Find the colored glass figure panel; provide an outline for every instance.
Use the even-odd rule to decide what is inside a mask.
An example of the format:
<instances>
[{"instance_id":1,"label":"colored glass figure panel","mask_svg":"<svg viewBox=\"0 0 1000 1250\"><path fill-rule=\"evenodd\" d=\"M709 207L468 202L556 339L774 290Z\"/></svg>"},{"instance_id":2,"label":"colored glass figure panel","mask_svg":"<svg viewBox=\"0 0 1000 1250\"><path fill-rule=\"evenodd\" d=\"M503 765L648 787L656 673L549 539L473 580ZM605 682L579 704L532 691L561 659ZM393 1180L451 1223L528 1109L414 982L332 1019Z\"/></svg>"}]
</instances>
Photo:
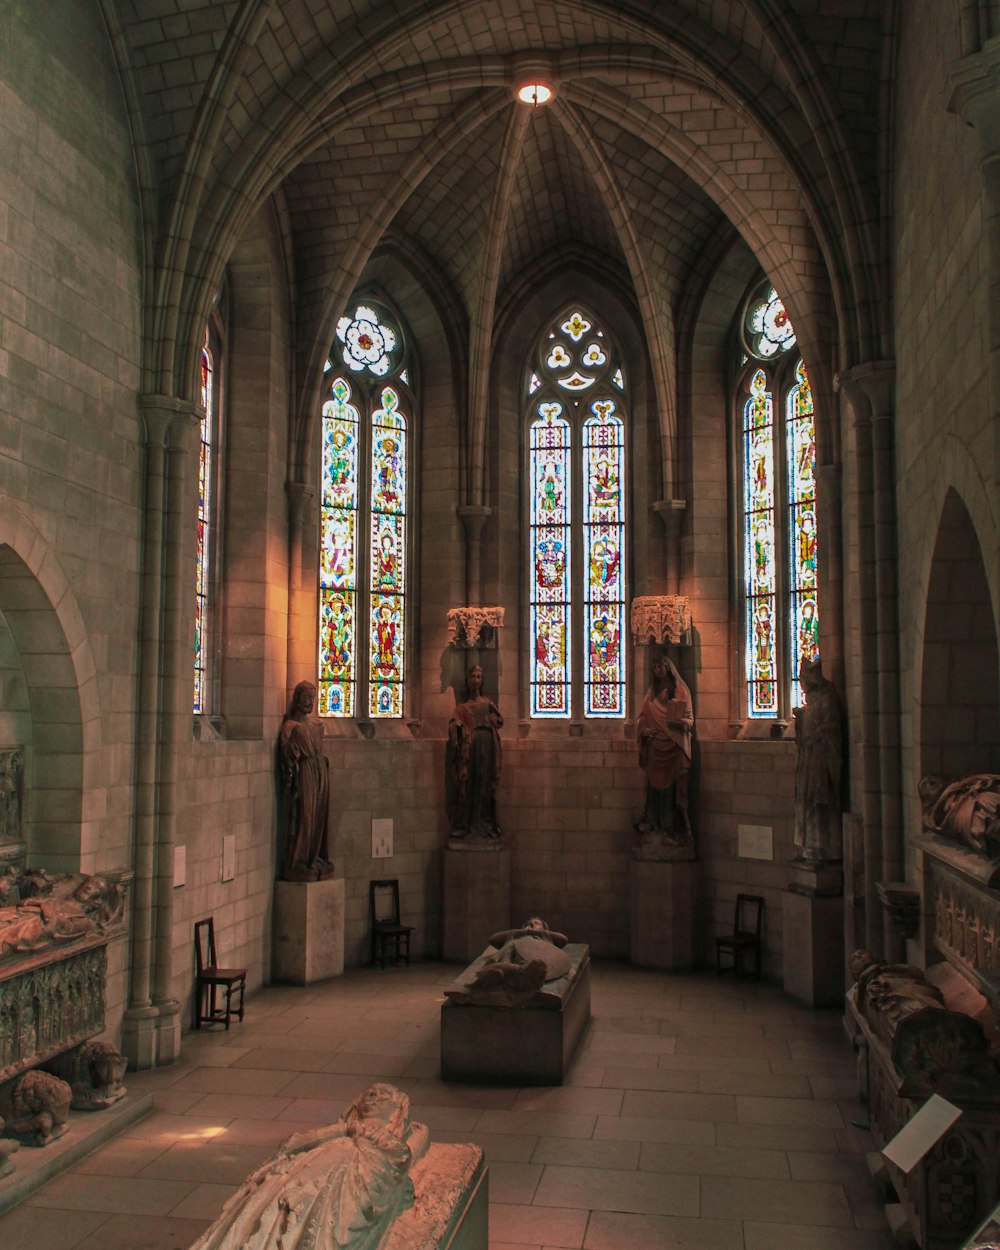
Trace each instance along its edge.
<instances>
[{"instance_id":1,"label":"colored glass figure panel","mask_svg":"<svg viewBox=\"0 0 1000 1250\"><path fill-rule=\"evenodd\" d=\"M356 624L358 489L358 444L359 412L351 402L351 386L344 377L335 377L330 384L330 397L323 407L321 484L322 488L321 517L319 655L319 714L346 717L354 714L356 670Z\"/></svg>"},{"instance_id":2,"label":"colored glass figure panel","mask_svg":"<svg viewBox=\"0 0 1000 1250\"><path fill-rule=\"evenodd\" d=\"M348 717L354 715L355 625L355 592L323 589L320 594L319 651L319 714L324 716Z\"/></svg>"},{"instance_id":3,"label":"colored glass figure panel","mask_svg":"<svg viewBox=\"0 0 1000 1250\"><path fill-rule=\"evenodd\" d=\"M588 645L585 679L585 714L589 716L623 716L625 711L624 652L621 641L624 606L624 559L625 523L622 483L624 472L624 428L612 399L600 399L590 405L591 414L583 426L584 500L584 537L586 564L585 603Z\"/></svg>"},{"instance_id":4,"label":"colored glass figure panel","mask_svg":"<svg viewBox=\"0 0 1000 1250\"><path fill-rule=\"evenodd\" d=\"M378 718L400 717L403 712L403 662L405 623L405 561L406 455L406 419L398 409L399 397L394 388L386 386L381 392L379 408L372 415L370 562L369 641L369 715Z\"/></svg>"},{"instance_id":5,"label":"colored glass figure panel","mask_svg":"<svg viewBox=\"0 0 1000 1250\"><path fill-rule=\"evenodd\" d=\"M201 402L203 413L200 424L196 569L195 636L193 712L197 714L207 711L207 695L208 679L206 645L206 635L209 595L212 465L214 362L211 352L205 346L201 359Z\"/></svg>"},{"instance_id":6,"label":"colored glass figure panel","mask_svg":"<svg viewBox=\"0 0 1000 1250\"><path fill-rule=\"evenodd\" d=\"M774 602L777 581L776 530L774 503L774 434L772 399L763 370L757 370L751 380L749 397L744 406L744 472L743 493L745 527L744 540L744 580L746 607L745 665L748 687L748 714L752 717L777 715L777 652L775 639Z\"/></svg>"},{"instance_id":7,"label":"colored glass figure panel","mask_svg":"<svg viewBox=\"0 0 1000 1250\"><path fill-rule=\"evenodd\" d=\"M788 395L786 418L786 449L789 490L789 643L793 706L801 705L803 697L797 678L799 665L803 659L813 661L819 658L818 562L815 466L815 431L813 397L806 372L801 360L796 367L796 383Z\"/></svg>"},{"instance_id":8,"label":"colored glass figure panel","mask_svg":"<svg viewBox=\"0 0 1000 1250\"><path fill-rule=\"evenodd\" d=\"M540 403L530 430L529 469L533 489L530 522L530 560L531 646L534 659L531 684L531 708L534 716L566 717L570 714L569 611L570 526L569 473L570 432L559 402Z\"/></svg>"},{"instance_id":9,"label":"colored glass figure panel","mask_svg":"<svg viewBox=\"0 0 1000 1250\"><path fill-rule=\"evenodd\" d=\"M401 596L372 594L369 655L369 714L373 717L398 717L402 715L403 681L403 601Z\"/></svg>"}]
</instances>

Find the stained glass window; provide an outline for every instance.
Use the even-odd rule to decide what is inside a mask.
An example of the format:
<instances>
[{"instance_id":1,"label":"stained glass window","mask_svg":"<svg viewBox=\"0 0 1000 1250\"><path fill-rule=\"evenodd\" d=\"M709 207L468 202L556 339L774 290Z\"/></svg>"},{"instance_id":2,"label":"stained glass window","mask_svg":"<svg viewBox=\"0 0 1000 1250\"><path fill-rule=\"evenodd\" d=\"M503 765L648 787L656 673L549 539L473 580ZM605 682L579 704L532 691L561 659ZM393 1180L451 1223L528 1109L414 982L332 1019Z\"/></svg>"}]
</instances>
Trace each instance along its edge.
<instances>
[{"instance_id":1,"label":"stained glass window","mask_svg":"<svg viewBox=\"0 0 1000 1250\"><path fill-rule=\"evenodd\" d=\"M763 370L757 369L750 382L750 396L744 407L743 437L744 455L745 583L746 587L748 707L750 716L776 716L778 712L777 667L777 645L775 637L775 601L776 583L774 477L774 435L772 399Z\"/></svg>"},{"instance_id":2,"label":"stained glass window","mask_svg":"<svg viewBox=\"0 0 1000 1250\"><path fill-rule=\"evenodd\" d=\"M584 717L623 717L626 711L624 634L626 543L625 490L625 424L620 407L626 381L613 347L591 314L571 307L540 338L534 369L525 388L531 402L528 424L530 661L530 715L541 718L568 718L582 710Z\"/></svg>"},{"instance_id":3,"label":"stained glass window","mask_svg":"<svg viewBox=\"0 0 1000 1250\"><path fill-rule=\"evenodd\" d=\"M742 494L745 615L744 646L748 717L758 718L786 716L803 701L796 674L801 660L819 658L819 620L814 407L811 387L802 361L782 357L796 343L794 329L774 288L766 283L750 301L743 323L745 381L742 405Z\"/></svg>"},{"instance_id":4,"label":"stained glass window","mask_svg":"<svg viewBox=\"0 0 1000 1250\"><path fill-rule=\"evenodd\" d=\"M804 367L799 360L795 372L795 383L788 394L786 417L786 459L788 483L789 600L790 618L789 642L790 652L790 670L793 680L793 705L798 706L803 701L797 680L799 665L803 659L813 661L819 657L819 635L815 469L815 435L812 393Z\"/></svg>"},{"instance_id":5,"label":"stained glass window","mask_svg":"<svg viewBox=\"0 0 1000 1250\"><path fill-rule=\"evenodd\" d=\"M214 314L206 330L200 358L199 395L202 414L199 424L194 644L193 711L196 715L206 715L215 711L213 695L213 586L216 575L217 546L216 519L218 513L217 486L219 472L220 374L221 336L218 316Z\"/></svg>"},{"instance_id":6,"label":"stained glass window","mask_svg":"<svg viewBox=\"0 0 1000 1250\"><path fill-rule=\"evenodd\" d=\"M405 681L407 497L407 417L404 411L408 381L402 332L385 311L364 302L338 323L336 354L350 373L340 372L330 360L326 374L328 391L322 412L322 470L319 650L319 713L324 716L342 717L399 718L404 713Z\"/></svg>"}]
</instances>

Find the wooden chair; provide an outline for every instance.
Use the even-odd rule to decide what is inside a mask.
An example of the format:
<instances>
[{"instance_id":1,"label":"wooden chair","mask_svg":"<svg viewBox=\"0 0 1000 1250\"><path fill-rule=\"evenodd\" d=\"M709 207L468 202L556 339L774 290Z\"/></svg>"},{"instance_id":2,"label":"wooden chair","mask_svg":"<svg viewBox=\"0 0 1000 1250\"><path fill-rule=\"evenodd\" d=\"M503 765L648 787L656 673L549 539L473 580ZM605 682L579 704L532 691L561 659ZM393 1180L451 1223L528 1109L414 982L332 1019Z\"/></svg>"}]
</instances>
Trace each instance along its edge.
<instances>
[{"instance_id":1,"label":"wooden chair","mask_svg":"<svg viewBox=\"0 0 1000 1250\"><path fill-rule=\"evenodd\" d=\"M198 1030L203 1023L224 1022L227 1031L230 1026L231 1016L236 1015L241 1023L244 1017L245 968L218 967L217 960L213 917L195 923L194 929L196 968L196 979L193 1028ZM225 1006L217 1006L216 995L219 988L225 988ZM238 1003L233 1005L233 996L238 990Z\"/></svg>"},{"instance_id":2,"label":"wooden chair","mask_svg":"<svg viewBox=\"0 0 1000 1250\"><path fill-rule=\"evenodd\" d=\"M763 922L765 903L764 897L740 893L736 897L733 930L732 934L716 937L717 973L723 972L722 953L727 953L732 961L731 966L737 978L748 974L743 961L749 951L754 955L753 977L760 979Z\"/></svg>"},{"instance_id":3,"label":"wooden chair","mask_svg":"<svg viewBox=\"0 0 1000 1250\"><path fill-rule=\"evenodd\" d=\"M408 966L410 935L414 928L400 924L399 884L397 879L371 880L370 885L371 958L373 965L377 960L380 967L384 968L387 954L391 955L395 964L404 961Z\"/></svg>"}]
</instances>

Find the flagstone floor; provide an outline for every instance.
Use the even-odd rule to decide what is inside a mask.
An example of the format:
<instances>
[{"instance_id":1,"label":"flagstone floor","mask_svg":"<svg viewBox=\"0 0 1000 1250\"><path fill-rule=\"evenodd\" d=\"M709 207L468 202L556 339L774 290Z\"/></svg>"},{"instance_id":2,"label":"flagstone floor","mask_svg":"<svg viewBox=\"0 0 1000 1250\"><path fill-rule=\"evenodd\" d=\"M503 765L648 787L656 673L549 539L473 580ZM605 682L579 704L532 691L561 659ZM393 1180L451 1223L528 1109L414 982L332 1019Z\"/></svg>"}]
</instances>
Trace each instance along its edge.
<instances>
[{"instance_id":1,"label":"flagstone floor","mask_svg":"<svg viewBox=\"0 0 1000 1250\"><path fill-rule=\"evenodd\" d=\"M837 1010L815 1011L796 1004L775 987L703 974L675 975L604 963L594 966L593 1020L564 1087L542 1089L449 1085L439 1077L439 1008L456 966L425 962L406 968L357 970L317 986L265 988L248 1000L245 1023L184 1036L182 1063L166 1070L126 1075L129 1088L153 1093L154 1111L0 1218L2 1250L185 1250L210 1223L239 1182L292 1131L334 1119L367 1082L387 1079L410 1093L414 1117L429 1124L433 1141L475 1141L485 1149L489 1166L490 1250L891 1250L892 1242L863 1162L871 1137L850 1125L856 1113L854 1062Z\"/></svg>"}]
</instances>

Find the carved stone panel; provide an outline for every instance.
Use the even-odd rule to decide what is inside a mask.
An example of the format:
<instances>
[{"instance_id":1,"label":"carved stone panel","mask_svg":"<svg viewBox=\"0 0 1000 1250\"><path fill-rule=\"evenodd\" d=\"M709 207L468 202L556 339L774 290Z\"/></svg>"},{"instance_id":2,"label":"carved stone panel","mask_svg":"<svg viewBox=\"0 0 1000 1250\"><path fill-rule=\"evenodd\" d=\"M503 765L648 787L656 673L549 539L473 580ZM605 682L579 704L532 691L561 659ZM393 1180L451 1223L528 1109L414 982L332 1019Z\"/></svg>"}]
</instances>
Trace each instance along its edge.
<instances>
[{"instance_id":1,"label":"carved stone panel","mask_svg":"<svg viewBox=\"0 0 1000 1250\"><path fill-rule=\"evenodd\" d=\"M105 1026L106 947L108 938L99 938L96 944L75 947L72 952L47 952L43 958L9 971L0 981L0 1081L4 1081L51 1058L77 1044L102 1032Z\"/></svg>"}]
</instances>

